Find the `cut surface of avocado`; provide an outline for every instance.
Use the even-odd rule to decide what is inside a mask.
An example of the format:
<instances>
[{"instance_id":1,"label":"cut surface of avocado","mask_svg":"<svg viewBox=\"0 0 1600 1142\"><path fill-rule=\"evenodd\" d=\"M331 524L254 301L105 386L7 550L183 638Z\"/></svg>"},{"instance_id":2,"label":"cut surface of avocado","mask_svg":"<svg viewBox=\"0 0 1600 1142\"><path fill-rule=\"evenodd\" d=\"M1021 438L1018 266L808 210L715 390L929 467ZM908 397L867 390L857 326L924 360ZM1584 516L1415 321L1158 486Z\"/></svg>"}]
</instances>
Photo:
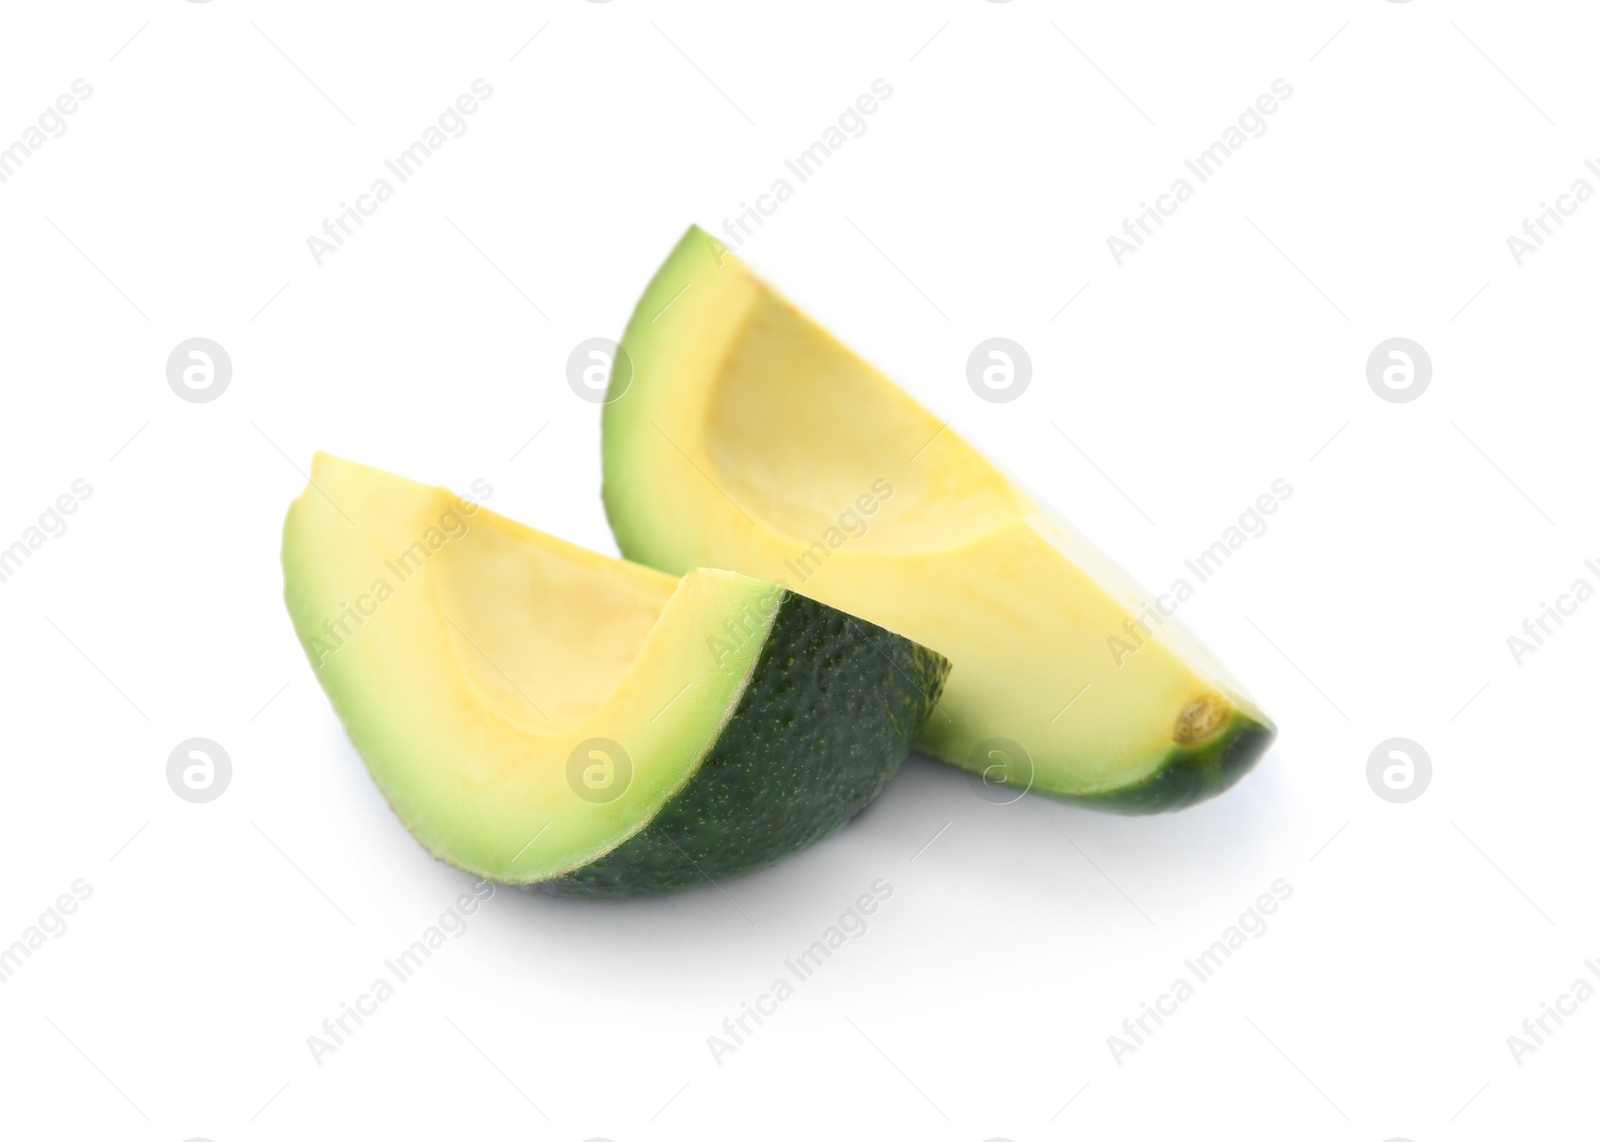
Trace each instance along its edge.
<instances>
[{"instance_id":1,"label":"cut surface of avocado","mask_svg":"<svg viewBox=\"0 0 1600 1142\"><path fill-rule=\"evenodd\" d=\"M922 646L785 589L728 571L695 569L681 578L576 547L435 488L320 453L306 490L290 507L282 539L286 603L311 665L377 784L402 822L432 855L489 880L539 886L566 895L619 896L677 889L761 867L828 835L866 805L898 767L939 695L948 663Z\"/></svg>"},{"instance_id":2,"label":"cut surface of avocado","mask_svg":"<svg viewBox=\"0 0 1600 1142\"><path fill-rule=\"evenodd\" d=\"M702 230L692 228L647 287L621 342L632 362L631 384L611 395L603 411L604 503L623 555L673 573L703 565L732 568L818 599L939 649L953 664L943 698L918 743L928 752L996 782L1132 813L1176 808L1224 790L1253 765L1275 733L1269 721L1179 620L1144 602L1151 597L1082 536L1026 494L947 425L795 307Z\"/></svg>"}]
</instances>

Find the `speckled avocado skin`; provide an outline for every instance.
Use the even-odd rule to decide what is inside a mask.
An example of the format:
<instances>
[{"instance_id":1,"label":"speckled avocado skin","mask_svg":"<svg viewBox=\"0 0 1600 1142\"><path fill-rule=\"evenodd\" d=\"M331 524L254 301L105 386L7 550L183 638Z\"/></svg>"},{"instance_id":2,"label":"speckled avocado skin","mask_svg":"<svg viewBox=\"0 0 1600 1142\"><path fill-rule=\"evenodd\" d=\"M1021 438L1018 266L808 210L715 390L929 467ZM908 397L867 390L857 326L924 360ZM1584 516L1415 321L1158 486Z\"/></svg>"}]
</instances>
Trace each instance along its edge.
<instances>
[{"instance_id":1,"label":"speckled avocado skin","mask_svg":"<svg viewBox=\"0 0 1600 1142\"><path fill-rule=\"evenodd\" d=\"M939 698L950 667L947 659L919 644L808 598L785 591L744 695L698 771L644 829L604 856L562 877L532 886L539 890L568 897L613 898L673 892L762 868L837 831L878 794L906 756Z\"/></svg>"}]
</instances>

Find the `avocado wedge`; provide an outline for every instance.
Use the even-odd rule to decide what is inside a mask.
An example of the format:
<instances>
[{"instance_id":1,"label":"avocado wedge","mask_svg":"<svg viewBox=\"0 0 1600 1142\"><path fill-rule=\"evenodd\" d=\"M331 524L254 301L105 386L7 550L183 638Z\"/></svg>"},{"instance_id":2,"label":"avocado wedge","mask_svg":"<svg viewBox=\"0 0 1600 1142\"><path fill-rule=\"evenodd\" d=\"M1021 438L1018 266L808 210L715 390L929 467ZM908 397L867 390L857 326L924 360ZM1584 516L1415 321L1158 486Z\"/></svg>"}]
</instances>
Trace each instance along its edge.
<instances>
[{"instance_id":1,"label":"avocado wedge","mask_svg":"<svg viewBox=\"0 0 1600 1142\"><path fill-rule=\"evenodd\" d=\"M1142 813L1179 808L1225 790L1254 765L1276 732L1270 722L1194 636L1086 539L1014 484L947 425L795 307L707 234L692 227L644 292L621 343L632 363L631 383L616 385L603 410L604 503L623 555L674 574L707 564L770 580L941 650L954 664L943 698L918 743L923 750L992 781L1116 811Z\"/></svg>"},{"instance_id":2,"label":"avocado wedge","mask_svg":"<svg viewBox=\"0 0 1600 1142\"><path fill-rule=\"evenodd\" d=\"M287 608L315 672L372 776L402 822L432 855L483 878L574 896L613 897L672 891L763 867L836 831L874 797L900 764L939 696L949 664L927 648L793 592L728 571L698 569L679 578L567 544L439 489L319 453L307 488L287 512L282 550Z\"/></svg>"}]
</instances>

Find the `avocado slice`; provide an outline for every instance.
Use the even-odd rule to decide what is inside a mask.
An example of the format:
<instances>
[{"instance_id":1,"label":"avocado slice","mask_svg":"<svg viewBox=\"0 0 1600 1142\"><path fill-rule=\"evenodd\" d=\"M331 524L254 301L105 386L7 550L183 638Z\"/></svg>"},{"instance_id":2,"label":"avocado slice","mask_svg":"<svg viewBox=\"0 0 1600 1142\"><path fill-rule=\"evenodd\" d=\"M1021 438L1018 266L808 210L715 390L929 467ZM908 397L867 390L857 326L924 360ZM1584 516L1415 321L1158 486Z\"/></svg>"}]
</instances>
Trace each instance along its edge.
<instances>
[{"instance_id":1,"label":"avocado slice","mask_svg":"<svg viewBox=\"0 0 1600 1142\"><path fill-rule=\"evenodd\" d=\"M939 696L949 664L927 648L793 592L728 571L697 569L680 578L573 546L438 489L319 453L307 489L288 509L282 548L287 608L315 672L372 776L402 822L433 856L488 880L538 886L564 896L612 897L671 891L763 867L836 831L872 799L899 766Z\"/></svg>"},{"instance_id":2,"label":"avocado slice","mask_svg":"<svg viewBox=\"0 0 1600 1142\"><path fill-rule=\"evenodd\" d=\"M800 311L701 229L691 227L646 289L623 338L632 373L610 391L603 412L604 503L618 544L626 557L675 573L700 565L722 566L778 583L940 649L954 664L943 698L917 744L925 751L992 781L1130 814L1179 808L1226 789L1254 764L1276 732L1270 722L1193 635L1081 535L1014 484L954 431Z\"/></svg>"}]
</instances>

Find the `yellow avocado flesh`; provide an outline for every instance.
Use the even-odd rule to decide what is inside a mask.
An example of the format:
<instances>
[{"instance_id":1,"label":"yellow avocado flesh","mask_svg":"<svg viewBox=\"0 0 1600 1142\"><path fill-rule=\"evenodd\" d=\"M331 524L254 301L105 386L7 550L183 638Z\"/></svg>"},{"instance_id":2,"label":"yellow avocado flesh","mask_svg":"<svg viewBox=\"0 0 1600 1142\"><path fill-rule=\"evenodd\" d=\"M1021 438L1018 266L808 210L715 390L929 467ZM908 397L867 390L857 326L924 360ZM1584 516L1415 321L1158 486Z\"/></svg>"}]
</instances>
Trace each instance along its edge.
<instances>
[{"instance_id":1,"label":"yellow avocado flesh","mask_svg":"<svg viewBox=\"0 0 1600 1142\"><path fill-rule=\"evenodd\" d=\"M286 601L297 633L355 746L396 813L430 853L480 876L516 884L545 880L584 864L629 839L693 776L747 686L763 640L760 633L728 643L729 622L748 630L753 615L770 616L778 588L733 573L700 569L680 578L575 547L435 488L320 453L306 490L290 507L283 538ZM620 797L598 804L576 792L568 763L581 745L597 738L625 744L632 775Z\"/></svg>"},{"instance_id":2,"label":"yellow avocado flesh","mask_svg":"<svg viewBox=\"0 0 1600 1142\"><path fill-rule=\"evenodd\" d=\"M622 343L633 364L631 381L604 409L605 501L623 554L669 571L701 565L725 567L768 580L868 619L937 650L952 661L951 678L918 744L943 760L1047 792L1091 799L1149 782L1176 754L1249 731L1252 749L1264 747L1271 725L1182 624L1141 602L1152 598L1078 533L1030 498L941 420L821 328L704 233L692 229L670 256L641 301Z\"/></svg>"}]
</instances>

